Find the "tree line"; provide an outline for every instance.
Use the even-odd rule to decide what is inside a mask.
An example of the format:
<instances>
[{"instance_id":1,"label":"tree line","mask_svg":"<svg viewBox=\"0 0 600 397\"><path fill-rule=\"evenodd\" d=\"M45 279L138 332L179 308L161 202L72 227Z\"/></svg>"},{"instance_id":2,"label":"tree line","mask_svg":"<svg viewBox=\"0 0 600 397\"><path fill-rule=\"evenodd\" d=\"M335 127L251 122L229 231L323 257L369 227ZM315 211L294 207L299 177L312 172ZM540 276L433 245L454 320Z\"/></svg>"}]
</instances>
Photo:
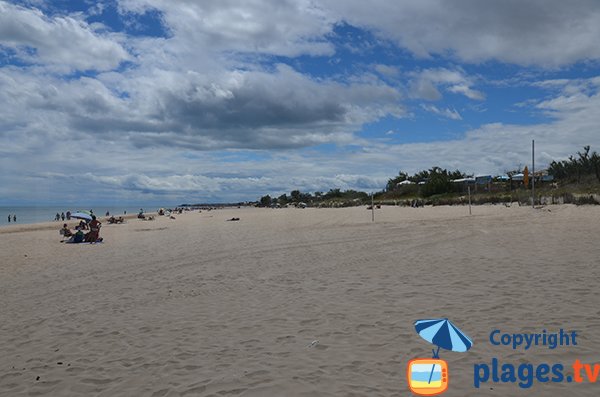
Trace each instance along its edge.
<instances>
[{"instance_id":1,"label":"tree line","mask_svg":"<svg viewBox=\"0 0 600 397\"><path fill-rule=\"evenodd\" d=\"M568 160L558 161L552 161L549 166L548 170L549 174L554 176L555 179L580 183L582 179L587 176L595 176L598 182L600 182L600 155L595 151L590 154L590 145L583 147L583 152L577 152L577 157L571 155Z\"/></svg>"},{"instance_id":2,"label":"tree line","mask_svg":"<svg viewBox=\"0 0 600 397\"><path fill-rule=\"evenodd\" d=\"M398 189L398 184L407 180L414 184L402 187L403 192L425 198L438 195L460 193L462 186L451 181L474 176L465 173L457 169L453 171L435 166L429 169L419 171L411 175L401 170L397 176L389 179L383 191L376 193L376 197L382 195L386 196L393 195ZM585 146L581 152L577 152L576 156L571 155L567 160L551 162L548 168L548 174L553 176L555 181L563 183L579 183L584 179L595 178L600 183L600 155L594 151L590 153L590 146ZM353 190L347 190L343 191L338 188L334 188L326 192L305 193L298 190L291 191L289 195L283 194L278 197L272 197L268 194L260 198L259 205L267 207L275 205L282 205L303 203L343 202L347 203L354 202L366 203L369 197L369 193ZM512 175L521 171L513 171L506 174Z\"/></svg>"}]
</instances>

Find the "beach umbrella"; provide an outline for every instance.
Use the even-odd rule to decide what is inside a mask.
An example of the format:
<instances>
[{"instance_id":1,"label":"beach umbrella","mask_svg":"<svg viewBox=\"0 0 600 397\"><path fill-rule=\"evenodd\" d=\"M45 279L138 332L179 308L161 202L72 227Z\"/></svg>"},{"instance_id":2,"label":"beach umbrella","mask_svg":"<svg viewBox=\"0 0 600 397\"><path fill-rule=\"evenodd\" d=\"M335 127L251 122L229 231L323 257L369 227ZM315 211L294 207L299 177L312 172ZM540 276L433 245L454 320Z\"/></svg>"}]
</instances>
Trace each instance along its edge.
<instances>
[{"instance_id":1,"label":"beach umbrella","mask_svg":"<svg viewBox=\"0 0 600 397\"><path fill-rule=\"evenodd\" d=\"M82 212L78 212L71 214L71 218L81 219L89 222L90 221L92 220L92 216L86 213Z\"/></svg>"},{"instance_id":2,"label":"beach umbrella","mask_svg":"<svg viewBox=\"0 0 600 397\"><path fill-rule=\"evenodd\" d=\"M437 351L432 350L433 354L433 358L439 358L439 352L440 348L457 352L465 352L470 349L473 343L471 339L450 321L446 318L441 319L434 319L418 320L414 323L417 333L424 339L437 346ZM434 363L429 379L430 383L435 366Z\"/></svg>"},{"instance_id":3,"label":"beach umbrella","mask_svg":"<svg viewBox=\"0 0 600 397\"><path fill-rule=\"evenodd\" d=\"M471 339L448 319L444 318L445 319L437 319L417 320L414 325L417 332L422 338L435 345L438 346L438 353L440 348L457 352L466 352L472 345ZM436 352L433 356L437 356Z\"/></svg>"}]
</instances>

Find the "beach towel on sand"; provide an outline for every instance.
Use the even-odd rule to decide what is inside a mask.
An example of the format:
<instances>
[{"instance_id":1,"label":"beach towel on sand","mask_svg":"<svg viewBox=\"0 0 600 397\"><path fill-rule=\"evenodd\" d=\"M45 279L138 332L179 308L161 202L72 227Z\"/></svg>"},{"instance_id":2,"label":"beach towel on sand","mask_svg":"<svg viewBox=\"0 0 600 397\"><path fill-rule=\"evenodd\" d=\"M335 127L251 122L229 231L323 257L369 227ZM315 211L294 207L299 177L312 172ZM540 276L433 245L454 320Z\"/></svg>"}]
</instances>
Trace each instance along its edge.
<instances>
[{"instance_id":1,"label":"beach towel on sand","mask_svg":"<svg viewBox=\"0 0 600 397\"><path fill-rule=\"evenodd\" d=\"M86 241L81 242L67 241L61 241L67 244L98 244L103 243L103 240L98 240L95 242L84 242Z\"/></svg>"}]
</instances>

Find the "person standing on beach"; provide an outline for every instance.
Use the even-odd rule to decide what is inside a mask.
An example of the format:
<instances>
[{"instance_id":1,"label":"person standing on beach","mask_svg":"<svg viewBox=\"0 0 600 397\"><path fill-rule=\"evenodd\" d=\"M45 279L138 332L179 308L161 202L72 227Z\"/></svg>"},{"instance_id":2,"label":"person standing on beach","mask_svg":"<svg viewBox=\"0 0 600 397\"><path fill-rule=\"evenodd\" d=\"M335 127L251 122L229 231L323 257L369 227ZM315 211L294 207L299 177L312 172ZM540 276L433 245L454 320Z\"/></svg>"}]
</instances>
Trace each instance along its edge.
<instances>
[{"instance_id":1,"label":"person standing on beach","mask_svg":"<svg viewBox=\"0 0 600 397\"><path fill-rule=\"evenodd\" d=\"M63 222L65 219L65 215L63 211L61 214L61 218Z\"/></svg>"},{"instance_id":2,"label":"person standing on beach","mask_svg":"<svg viewBox=\"0 0 600 397\"><path fill-rule=\"evenodd\" d=\"M9 213L8 218L8 223L12 222L11 221L11 216Z\"/></svg>"},{"instance_id":3,"label":"person standing on beach","mask_svg":"<svg viewBox=\"0 0 600 397\"><path fill-rule=\"evenodd\" d=\"M16 223L17 219L16 214L14 214L13 217L13 222Z\"/></svg>"}]
</instances>

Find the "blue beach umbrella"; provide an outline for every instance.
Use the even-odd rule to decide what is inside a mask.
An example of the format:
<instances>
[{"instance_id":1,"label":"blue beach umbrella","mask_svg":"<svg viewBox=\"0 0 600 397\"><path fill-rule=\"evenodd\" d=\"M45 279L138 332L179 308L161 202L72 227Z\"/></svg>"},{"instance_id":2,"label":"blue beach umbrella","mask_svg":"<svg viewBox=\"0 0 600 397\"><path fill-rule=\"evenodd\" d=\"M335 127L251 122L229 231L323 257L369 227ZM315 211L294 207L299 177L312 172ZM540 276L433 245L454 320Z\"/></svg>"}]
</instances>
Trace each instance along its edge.
<instances>
[{"instance_id":1,"label":"blue beach umbrella","mask_svg":"<svg viewBox=\"0 0 600 397\"><path fill-rule=\"evenodd\" d=\"M473 343L471 339L448 319L444 318L445 319L437 319L417 320L414 325L417 332L422 338L435 345L438 346L438 353L440 347L449 350L457 352L465 352L470 349ZM438 356L436 352L434 356Z\"/></svg>"},{"instance_id":2,"label":"blue beach umbrella","mask_svg":"<svg viewBox=\"0 0 600 397\"><path fill-rule=\"evenodd\" d=\"M446 318L442 319L434 319L418 320L414 323L417 333L424 339L438 347L436 351L432 350L433 354L433 358L439 358L439 352L440 348L457 352L465 352L470 349L473 343L472 340L449 320ZM434 364L429 379L430 384L435 366Z\"/></svg>"},{"instance_id":3,"label":"blue beach umbrella","mask_svg":"<svg viewBox=\"0 0 600 397\"><path fill-rule=\"evenodd\" d=\"M92 220L92 216L86 213L81 212L78 212L71 214L71 218L82 219L89 222L90 221Z\"/></svg>"}]
</instances>

